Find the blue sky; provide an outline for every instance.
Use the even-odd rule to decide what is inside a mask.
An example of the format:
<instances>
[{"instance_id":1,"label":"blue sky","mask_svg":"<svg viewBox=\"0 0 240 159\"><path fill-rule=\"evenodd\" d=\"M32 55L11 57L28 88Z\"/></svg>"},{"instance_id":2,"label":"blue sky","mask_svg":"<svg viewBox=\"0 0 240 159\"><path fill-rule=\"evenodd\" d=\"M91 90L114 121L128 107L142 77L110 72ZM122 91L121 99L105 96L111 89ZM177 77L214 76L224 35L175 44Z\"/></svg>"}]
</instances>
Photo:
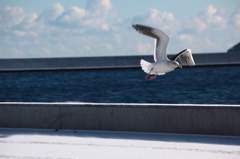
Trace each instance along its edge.
<instances>
[{"instance_id":1,"label":"blue sky","mask_svg":"<svg viewBox=\"0 0 240 159\"><path fill-rule=\"evenodd\" d=\"M110 56L133 55L149 55L153 54L153 39L139 34L131 27L132 22L152 26L161 29L168 34L171 38L168 50L169 54L178 52L186 48L191 49L193 53L224 52L232 46L240 41L240 0L203 0L199 1L187 0L178 1L160 0L87 0L73 0L69 1L63 0L50 0L46 1L28 0L0 0L0 58L22 58L53 57L70 57L93 56Z\"/></svg>"}]
</instances>

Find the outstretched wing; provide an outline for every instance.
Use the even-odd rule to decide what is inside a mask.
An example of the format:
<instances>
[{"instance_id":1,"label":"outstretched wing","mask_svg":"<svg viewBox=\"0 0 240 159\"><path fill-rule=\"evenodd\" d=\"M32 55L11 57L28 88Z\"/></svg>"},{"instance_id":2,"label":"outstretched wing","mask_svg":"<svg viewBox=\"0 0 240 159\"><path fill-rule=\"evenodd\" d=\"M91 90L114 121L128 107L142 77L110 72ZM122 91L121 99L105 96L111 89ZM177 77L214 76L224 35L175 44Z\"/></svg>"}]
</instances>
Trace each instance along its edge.
<instances>
[{"instance_id":1,"label":"outstretched wing","mask_svg":"<svg viewBox=\"0 0 240 159\"><path fill-rule=\"evenodd\" d=\"M158 29L147 26L136 24L137 25L132 25L134 29L135 28L140 33L153 38L155 39L155 45L154 56L154 60L155 62L162 61L167 59L167 55L166 55L168 44L170 40L170 37L162 31Z\"/></svg>"},{"instance_id":2,"label":"outstretched wing","mask_svg":"<svg viewBox=\"0 0 240 159\"><path fill-rule=\"evenodd\" d=\"M190 49L186 49L182 51L176 55L171 58L172 59L169 59L174 61L178 59L176 58L179 58L181 62L182 62L190 66L194 66L195 64L192 54Z\"/></svg>"}]
</instances>

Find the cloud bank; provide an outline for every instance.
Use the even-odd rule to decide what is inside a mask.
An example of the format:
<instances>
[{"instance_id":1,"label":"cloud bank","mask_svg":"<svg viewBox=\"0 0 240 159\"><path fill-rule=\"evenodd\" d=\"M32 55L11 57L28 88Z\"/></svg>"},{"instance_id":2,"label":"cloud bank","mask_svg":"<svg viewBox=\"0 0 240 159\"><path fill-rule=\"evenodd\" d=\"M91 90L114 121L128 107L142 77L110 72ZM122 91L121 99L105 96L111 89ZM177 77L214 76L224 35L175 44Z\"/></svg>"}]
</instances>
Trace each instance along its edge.
<instances>
[{"instance_id":1,"label":"cloud bank","mask_svg":"<svg viewBox=\"0 0 240 159\"><path fill-rule=\"evenodd\" d=\"M101 56L153 54L153 40L137 33L131 26L132 23L138 23L153 26L161 29L171 36L171 40L168 53L176 53L186 48L190 48L194 53L209 52L223 52L239 41L240 33L240 7L236 8L228 18L225 14L224 9L219 9L211 5L207 6L198 12L198 14L183 20L178 20L172 13L155 9L150 9L145 13L124 19L119 18L117 14L113 9L113 4L108 0L89 0L84 8L73 6L67 10L59 3L54 4L38 15L26 13L24 9L20 7L8 7L0 10L0 31L1 35L0 58L14 58L37 57L52 57L97 56Z\"/></svg>"}]
</instances>

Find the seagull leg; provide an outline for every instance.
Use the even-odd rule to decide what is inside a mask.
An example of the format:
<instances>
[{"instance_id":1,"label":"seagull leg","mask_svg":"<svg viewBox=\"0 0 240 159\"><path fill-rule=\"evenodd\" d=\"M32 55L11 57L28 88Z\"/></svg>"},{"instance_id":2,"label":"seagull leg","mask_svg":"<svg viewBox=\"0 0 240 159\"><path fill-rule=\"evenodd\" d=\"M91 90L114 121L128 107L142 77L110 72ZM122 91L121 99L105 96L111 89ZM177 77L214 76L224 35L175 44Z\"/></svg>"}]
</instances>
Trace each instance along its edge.
<instances>
[{"instance_id":1,"label":"seagull leg","mask_svg":"<svg viewBox=\"0 0 240 159\"><path fill-rule=\"evenodd\" d=\"M156 75L152 77L151 76L149 80L151 80L155 79L157 75L155 74Z\"/></svg>"},{"instance_id":2,"label":"seagull leg","mask_svg":"<svg viewBox=\"0 0 240 159\"><path fill-rule=\"evenodd\" d=\"M152 68L149 73L145 76L145 79L148 78L148 77L153 69L154 68Z\"/></svg>"}]
</instances>

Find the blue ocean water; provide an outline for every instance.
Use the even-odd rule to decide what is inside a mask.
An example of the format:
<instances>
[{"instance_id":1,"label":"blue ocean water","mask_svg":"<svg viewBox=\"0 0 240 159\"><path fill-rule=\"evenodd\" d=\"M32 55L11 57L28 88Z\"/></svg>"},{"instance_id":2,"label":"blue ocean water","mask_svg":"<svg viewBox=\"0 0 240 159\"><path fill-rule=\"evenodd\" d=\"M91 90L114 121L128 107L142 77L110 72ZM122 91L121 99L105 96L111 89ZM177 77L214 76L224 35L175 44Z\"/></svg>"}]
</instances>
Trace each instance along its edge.
<instances>
[{"instance_id":1,"label":"blue ocean water","mask_svg":"<svg viewBox=\"0 0 240 159\"><path fill-rule=\"evenodd\" d=\"M86 70L64 71L14 72L0 72L0 102L84 102L123 103L184 103L207 104L240 104L240 66L221 66L217 67L198 67L178 69L175 70L162 76L157 76L157 79L151 81L143 78L147 75L140 69L127 69L105 70Z\"/></svg>"}]
</instances>

